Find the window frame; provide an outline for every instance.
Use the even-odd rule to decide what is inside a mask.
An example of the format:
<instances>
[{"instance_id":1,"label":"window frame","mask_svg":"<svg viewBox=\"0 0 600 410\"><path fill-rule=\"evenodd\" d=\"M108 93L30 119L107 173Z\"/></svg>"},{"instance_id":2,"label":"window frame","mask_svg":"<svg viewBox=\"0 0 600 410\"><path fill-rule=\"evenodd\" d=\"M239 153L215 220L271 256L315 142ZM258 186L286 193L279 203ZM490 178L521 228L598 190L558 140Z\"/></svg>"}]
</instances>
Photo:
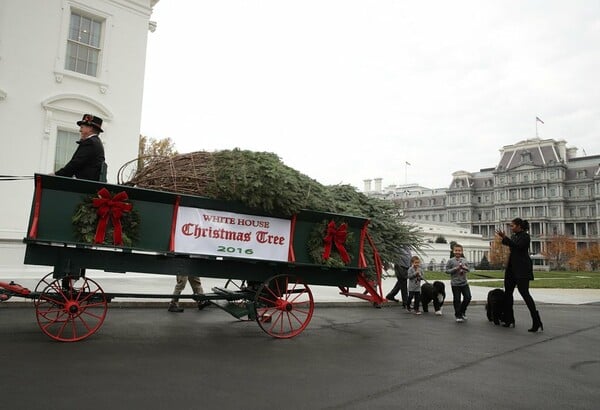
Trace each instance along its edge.
<instances>
[{"instance_id":1,"label":"window frame","mask_svg":"<svg viewBox=\"0 0 600 410\"><path fill-rule=\"evenodd\" d=\"M70 78L82 79L88 82L98 85L100 93L104 94L108 89L108 70L109 62L108 55L105 51L109 48L112 35L113 15L103 10L72 1L65 0L63 2L60 34L58 40L58 54L55 60L54 73L56 83L62 83L65 77ZM71 16L73 12L81 14L87 17L93 17L102 22L100 42L100 51L98 59L97 75L95 77L66 69L67 51L69 36Z\"/></svg>"},{"instance_id":2,"label":"window frame","mask_svg":"<svg viewBox=\"0 0 600 410\"><path fill-rule=\"evenodd\" d=\"M101 70L100 63L100 58L103 53L103 35L105 24L105 20L92 14L86 13L76 9L71 9L70 13L65 60L65 70L72 71L84 75L97 78ZM74 22L75 17L78 20L77 33L74 33ZM87 42L84 37L86 33L85 27L89 21L89 33L87 33ZM88 54L85 58L80 57L83 54ZM80 66L85 64L85 69ZM77 34L78 38L74 38Z\"/></svg>"}]
</instances>

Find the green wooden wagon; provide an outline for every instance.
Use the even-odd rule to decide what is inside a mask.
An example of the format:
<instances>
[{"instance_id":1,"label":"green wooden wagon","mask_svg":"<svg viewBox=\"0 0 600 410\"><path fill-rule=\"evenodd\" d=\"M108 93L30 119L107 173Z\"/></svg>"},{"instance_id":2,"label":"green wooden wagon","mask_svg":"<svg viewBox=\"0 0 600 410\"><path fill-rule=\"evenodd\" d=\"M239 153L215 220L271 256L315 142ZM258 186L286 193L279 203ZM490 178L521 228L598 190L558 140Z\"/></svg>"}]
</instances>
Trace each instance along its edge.
<instances>
[{"instance_id":1,"label":"green wooden wagon","mask_svg":"<svg viewBox=\"0 0 600 410\"><path fill-rule=\"evenodd\" d=\"M87 268L119 273L134 272L169 275L189 275L225 279L225 286L203 295L183 296L202 301L206 300L236 316L255 320L266 333L277 338L290 338L302 332L310 321L315 306L309 285L338 286L342 295L357 297L379 306L384 300L381 288L381 262L368 233L368 218L303 210L289 218L250 209L240 203L47 175L36 174L34 178L35 187L26 243L25 264L50 266L54 269L40 281L33 292L13 284L0 283L4 297L15 295L33 298L37 320L43 332L54 340L78 342L99 330L106 316L108 302L117 297L170 297L170 295L105 294L99 284L85 275ZM364 288L359 292L349 290L358 286Z\"/></svg>"}]
</instances>

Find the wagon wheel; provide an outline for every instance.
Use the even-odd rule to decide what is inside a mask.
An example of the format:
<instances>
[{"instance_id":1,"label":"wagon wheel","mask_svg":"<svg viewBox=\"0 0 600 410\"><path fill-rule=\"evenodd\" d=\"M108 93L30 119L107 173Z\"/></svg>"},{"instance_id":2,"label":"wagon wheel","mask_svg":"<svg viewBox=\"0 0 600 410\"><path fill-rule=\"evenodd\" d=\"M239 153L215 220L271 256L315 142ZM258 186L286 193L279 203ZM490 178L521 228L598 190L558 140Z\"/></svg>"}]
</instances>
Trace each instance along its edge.
<instances>
[{"instance_id":1,"label":"wagon wheel","mask_svg":"<svg viewBox=\"0 0 600 410\"><path fill-rule=\"evenodd\" d=\"M261 284L256 293L255 300L256 319L260 327L268 334L276 338L291 338L301 333L311 320L314 308L314 302L312 292L304 282L292 275L281 274L273 277Z\"/></svg>"},{"instance_id":2,"label":"wagon wheel","mask_svg":"<svg viewBox=\"0 0 600 410\"><path fill-rule=\"evenodd\" d=\"M82 282L79 287L75 288L73 278L67 277L68 286L63 288L63 278L51 282L43 289L35 301L36 316L39 326L46 335L55 340L60 341L70 342L83 340L96 332L104 321L107 311L107 300L101 287L93 280L86 278L80 278Z\"/></svg>"},{"instance_id":3,"label":"wagon wheel","mask_svg":"<svg viewBox=\"0 0 600 410\"><path fill-rule=\"evenodd\" d=\"M49 286L54 280L54 272L50 272L50 273L43 277L37 284L34 290L34 293L38 293L42 291L45 287ZM63 278L65 284L68 280L70 280L74 281L72 283L76 282L81 276L73 277L72 277L67 276Z\"/></svg>"},{"instance_id":4,"label":"wagon wheel","mask_svg":"<svg viewBox=\"0 0 600 410\"><path fill-rule=\"evenodd\" d=\"M51 272L50 273L43 277L37 284L34 290L34 294L35 292L36 294L49 285L54 281L53 274L55 273Z\"/></svg>"},{"instance_id":5,"label":"wagon wheel","mask_svg":"<svg viewBox=\"0 0 600 410\"><path fill-rule=\"evenodd\" d=\"M237 291L239 291L245 288L246 282L245 280L228 279L224 285L225 289Z\"/></svg>"}]
</instances>

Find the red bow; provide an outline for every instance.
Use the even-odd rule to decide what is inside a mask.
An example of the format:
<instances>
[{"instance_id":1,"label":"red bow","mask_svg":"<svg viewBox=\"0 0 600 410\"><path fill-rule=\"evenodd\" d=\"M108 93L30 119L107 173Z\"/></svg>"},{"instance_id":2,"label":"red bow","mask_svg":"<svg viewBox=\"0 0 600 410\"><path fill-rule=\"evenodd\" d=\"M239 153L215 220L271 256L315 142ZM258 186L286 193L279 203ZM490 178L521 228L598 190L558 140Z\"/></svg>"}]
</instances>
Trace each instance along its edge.
<instances>
[{"instance_id":1,"label":"red bow","mask_svg":"<svg viewBox=\"0 0 600 410\"><path fill-rule=\"evenodd\" d=\"M332 246L332 242L336 247L338 251L343 262L346 264L350 262L350 257L346 250L344 246L347 236L347 227L346 223L340 224L339 228L336 228L334 221L330 221L327 227L327 231L326 235L324 239L324 246L323 259L328 260L330 256Z\"/></svg>"},{"instance_id":2,"label":"red bow","mask_svg":"<svg viewBox=\"0 0 600 410\"><path fill-rule=\"evenodd\" d=\"M93 206L97 208L97 213L100 218L97 228L95 238L95 243L103 243L105 238L106 231L109 215L110 215L113 227L114 227L113 238L114 245L123 245L121 219L123 213L132 211L133 204L122 202L128 199L127 193L123 191L111 197L110 193L105 187L98 191L99 198L93 198Z\"/></svg>"}]
</instances>

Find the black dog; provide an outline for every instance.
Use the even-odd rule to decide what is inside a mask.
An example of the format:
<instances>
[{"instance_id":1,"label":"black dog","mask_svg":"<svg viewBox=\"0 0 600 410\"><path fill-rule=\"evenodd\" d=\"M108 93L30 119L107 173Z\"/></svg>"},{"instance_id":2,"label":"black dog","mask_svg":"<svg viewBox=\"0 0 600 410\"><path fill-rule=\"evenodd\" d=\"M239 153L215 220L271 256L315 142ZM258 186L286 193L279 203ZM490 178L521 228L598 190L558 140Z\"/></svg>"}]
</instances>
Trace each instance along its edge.
<instances>
[{"instance_id":1,"label":"black dog","mask_svg":"<svg viewBox=\"0 0 600 410\"><path fill-rule=\"evenodd\" d=\"M421 300L422 304L423 312L428 312L428 306L430 302L433 302L433 305L436 315L442 315L442 308L446 296L444 283L440 281L434 281L432 284L428 282L424 283L421 287Z\"/></svg>"},{"instance_id":2,"label":"black dog","mask_svg":"<svg viewBox=\"0 0 600 410\"><path fill-rule=\"evenodd\" d=\"M501 289L494 289L488 292L487 298L487 302L485 306L486 310L487 317L489 321L493 321L495 325L499 325L505 319L504 308L505 292Z\"/></svg>"}]
</instances>

